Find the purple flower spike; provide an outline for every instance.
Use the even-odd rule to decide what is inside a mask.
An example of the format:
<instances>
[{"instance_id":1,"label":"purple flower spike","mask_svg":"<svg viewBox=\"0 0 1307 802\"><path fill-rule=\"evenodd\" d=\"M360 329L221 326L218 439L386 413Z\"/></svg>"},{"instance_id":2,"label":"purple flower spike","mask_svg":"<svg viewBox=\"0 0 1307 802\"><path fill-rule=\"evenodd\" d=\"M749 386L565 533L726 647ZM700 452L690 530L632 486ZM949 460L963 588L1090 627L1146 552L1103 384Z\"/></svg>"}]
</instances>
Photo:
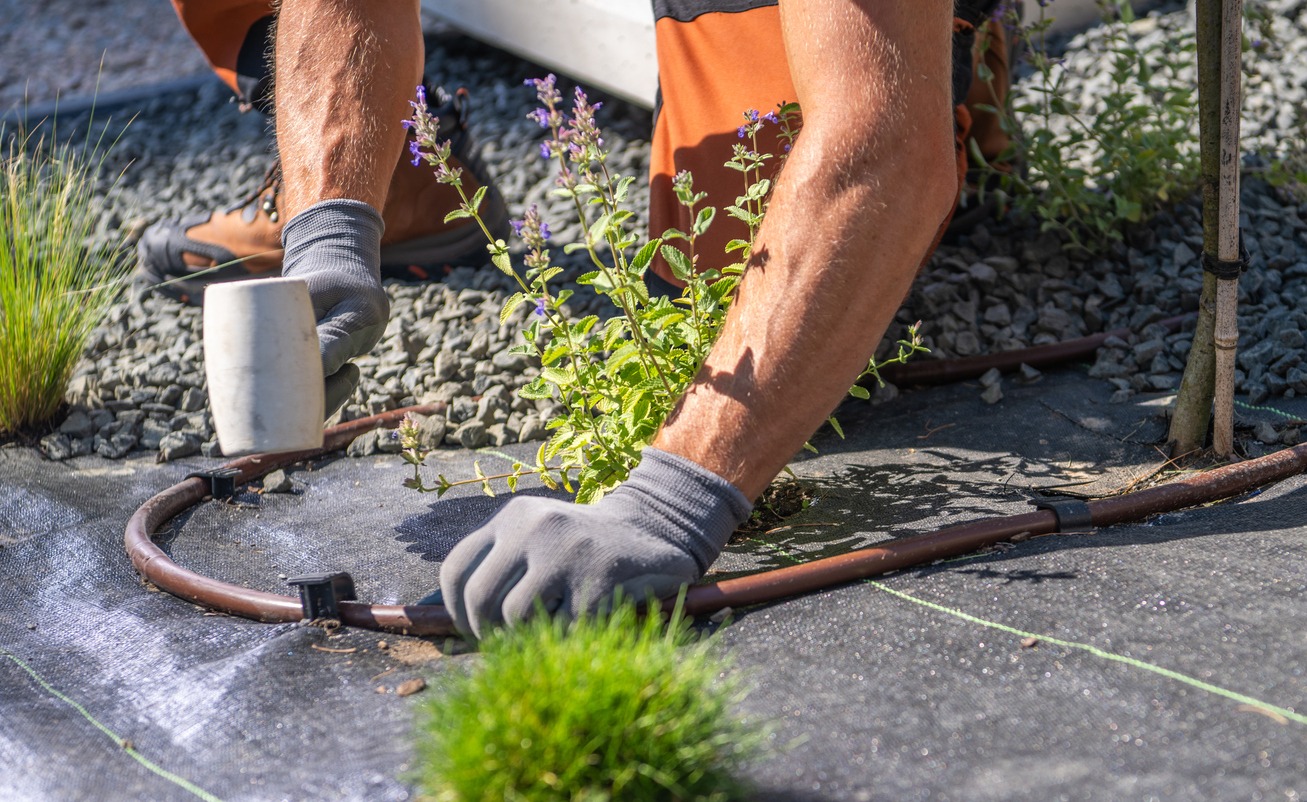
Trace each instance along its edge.
<instances>
[{"instance_id":1,"label":"purple flower spike","mask_svg":"<svg viewBox=\"0 0 1307 802\"><path fill-rule=\"evenodd\" d=\"M424 85L418 85L416 88L416 94L418 98L418 102L424 105L427 103L426 92Z\"/></svg>"},{"instance_id":2,"label":"purple flower spike","mask_svg":"<svg viewBox=\"0 0 1307 802\"><path fill-rule=\"evenodd\" d=\"M756 123L759 119L759 111L755 109L751 109L746 112L746 116L750 123Z\"/></svg>"},{"instance_id":3,"label":"purple flower spike","mask_svg":"<svg viewBox=\"0 0 1307 802\"><path fill-rule=\"evenodd\" d=\"M746 130L745 126L740 126L737 130L737 136L741 139L745 138L746 134Z\"/></svg>"},{"instance_id":4,"label":"purple flower spike","mask_svg":"<svg viewBox=\"0 0 1307 802\"><path fill-rule=\"evenodd\" d=\"M522 220L510 220L510 224L513 229L515 235L520 237L522 234L525 222Z\"/></svg>"},{"instance_id":5,"label":"purple flower spike","mask_svg":"<svg viewBox=\"0 0 1307 802\"><path fill-rule=\"evenodd\" d=\"M412 162L413 166L417 166L420 164L422 156L419 142L415 140L408 143L409 150L413 157Z\"/></svg>"},{"instance_id":6,"label":"purple flower spike","mask_svg":"<svg viewBox=\"0 0 1307 802\"><path fill-rule=\"evenodd\" d=\"M540 154L542 159L549 160L552 156L552 151L547 140L540 143Z\"/></svg>"},{"instance_id":7,"label":"purple flower spike","mask_svg":"<svg viewBox=\"0 0 1307 802\"><path fill-rule=\"evenodd\" d=\"M775 124L779 123L779 119L777 115L773 112L769 112L761 118L769 122Z\"/></svg>"},{"instance_id":8,"label":"purple flower spike","mask_svg":"<svg viewBox=\"0 0 1307 802\"><path fill-rule=\"evenodd\" d=\"M545 299L542 297L537 300L534 313L539 316L544 316L546 313Z\"/></svg>"},{"instance_id":9,"label":"purple flower spike","mask_svg":"<svg viewBox=\"0 0 1307 802\"><path fill-rule=\"evenodd\" d=\"M540 235L543 240L548 240L551 236L551 232L546 222L541 221L539 227Z\"/></svg>"}]
</instances>

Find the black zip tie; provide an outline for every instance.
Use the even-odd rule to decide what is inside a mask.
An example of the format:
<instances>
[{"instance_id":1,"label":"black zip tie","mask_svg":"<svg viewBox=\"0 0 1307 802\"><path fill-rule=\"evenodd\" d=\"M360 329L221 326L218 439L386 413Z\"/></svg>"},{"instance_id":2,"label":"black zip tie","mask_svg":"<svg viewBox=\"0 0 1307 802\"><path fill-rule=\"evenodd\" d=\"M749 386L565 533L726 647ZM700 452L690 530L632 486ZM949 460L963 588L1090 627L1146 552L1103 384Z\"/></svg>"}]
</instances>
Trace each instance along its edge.
<instances>
[{"instance_id":1,"label":"black zip tie","mask_svg":"<svg viewBox=\"0 0 1307 802\"><path fill-rule=\"evenodd\" d=\"M1242 231L1239 233L1239 259L1232 261L1225 261L1211 255L1204 250L1201 259L1203 270L1212 274L1219 280L1231 280L1238 279L1242 273L1246 272L1250 263L1250 255L1245 245Z\"/></svg>"},{"instance_id":2,"label":"black zip tie","mask_svg":"<svg viewBox=\"0 0 1307 802\"><path fill-rule=\"evenodd\" d=\"M210 489L210 495L215 499L222 500L232 498L235 494L235 479L240 470L233 468L218 468L210 470L187 474L186 478L199 478L208 481Z\"/></svg>"},{"instance_id":3,"label":"black zip tie","mask_svg":"<svg viewBox=\"0 0 1307 802\"><path fill-rule=\"evenodd\" d=\"M1064 499L1038 499L1030 501L1039 509L1045 509L1053 511L1057 520L1058 530L1064 532L1094 530L1091 510L1086 502L1076 499L1062 498Z\"/></svg>"},{"instance_id":4,"label":"black zip tie","mask_svg":"<svg viewBox=\"0 0 1307 802\"><path fill-rule=\"evenodd\" d=\"M304 619L311 621L326 619L340 620L339 602L356 600L355 586L349 573L345 572L302 575L290 578L287 583L299 588Z\"/></svg>"}]
</instances>

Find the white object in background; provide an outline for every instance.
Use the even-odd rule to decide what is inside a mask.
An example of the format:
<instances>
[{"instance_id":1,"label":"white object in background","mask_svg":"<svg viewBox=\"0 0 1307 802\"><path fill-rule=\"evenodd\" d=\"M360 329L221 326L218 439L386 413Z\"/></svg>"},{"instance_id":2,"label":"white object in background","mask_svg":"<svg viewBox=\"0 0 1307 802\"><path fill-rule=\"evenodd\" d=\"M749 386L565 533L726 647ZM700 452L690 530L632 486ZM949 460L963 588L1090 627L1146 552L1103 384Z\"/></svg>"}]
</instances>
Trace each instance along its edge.
<instances>
[{"instance_id":1,"label":"white object in background","mask_svg":"<svg viewBox=\"0 0 1307 802\"><path fill-rule=\"evenodd\" d=\"M323 446L324 382L315 318L306 283L298 279L271 278L214 284L205 290L203 322L204 352L209 398L220 445L226 456L308 450Z\"/></svg>"},{"instance_id":2,"label":"white object in background","mask_svg":"<svg viewBox=\"0 0 1307 802\"><path fill-rule=\"evenodd\" d=\"M654 50L654 20L651 0L423 0L423 9L476 38L574 78L587 88L597 87L646 108L652 108L657 88L657 68Z\"/></svg>"}]
</instances>

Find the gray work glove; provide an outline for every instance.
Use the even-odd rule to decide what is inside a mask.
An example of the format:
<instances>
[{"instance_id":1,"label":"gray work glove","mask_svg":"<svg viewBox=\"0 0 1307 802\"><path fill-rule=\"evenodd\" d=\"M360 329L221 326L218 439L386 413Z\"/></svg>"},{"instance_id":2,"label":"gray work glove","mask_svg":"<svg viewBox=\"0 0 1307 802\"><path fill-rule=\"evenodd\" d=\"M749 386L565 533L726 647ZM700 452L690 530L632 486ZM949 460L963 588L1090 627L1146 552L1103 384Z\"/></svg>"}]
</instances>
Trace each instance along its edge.
<instances>
[{"instance_id":1,"label":"gray work glove","mask_svg":"<svg viewBox=\"0 0 1307 802\"><path fill-rule=\"evenodd\" d=\"M495 626L520 622L532 614L538 599L547 611L572 617L594 610L620 588L626 598L643 601L650 595L664 599L701 577L718 555L733 531L749 516L752 504L734 485L685 458L652 448L645 448L642 461L624 484L591 506L537 497L516 497L453 549L441 568L441 593L460 633L480 638Z\"/></svg>"},{"instance_id":2,"label":"gray work glove","mask_svg":"<svg viewBox=\"0 0 1307 802\"><path fill-rule=\"evenodd\" d=\"M282 276L306 280L314 308L325 380L325 414L329 416L348 400L359 380L360 372L349 360L368 353L383 336L389 317L389 300L380 283L380 241L384 226L380 214L368 204L352 200L337 199L319 202L296 215L282 229L284 252Z\"/></svg>"}]
</instances>

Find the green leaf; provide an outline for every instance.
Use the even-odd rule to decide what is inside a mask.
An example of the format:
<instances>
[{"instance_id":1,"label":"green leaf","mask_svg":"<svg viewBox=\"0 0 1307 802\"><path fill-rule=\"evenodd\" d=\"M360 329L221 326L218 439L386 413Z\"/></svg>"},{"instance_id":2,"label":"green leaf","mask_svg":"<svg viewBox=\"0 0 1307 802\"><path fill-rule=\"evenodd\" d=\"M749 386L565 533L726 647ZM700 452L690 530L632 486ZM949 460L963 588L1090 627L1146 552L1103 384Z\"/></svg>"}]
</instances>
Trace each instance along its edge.
<instances>
[{"instance_id":1,"label":"green leaf","mask_svg":"<svg viewBox=\"0 0 1307 802\"><path fill-rule=\"evenodd\" d=\"M539 376L527 384L518 389L518 395L522 398L528 400L536 400L552 398L553 394L552 388Z\"/></svg>"},{"instance_id":2,"label":"green leaf","mask_svg":"<svg viewBox=\"0 0 1307 802\"><path fill-rule=\"evenodd\" d=\"M468 205L473 212L479 211L488 189L488 185L483 185L475 192Z\"/></svg>"},{"instance_id":3,"label":"green leaf","mask_svg":"<svg viewBox=\"0 0 1307 802\"><path fill-rule=\"evenodd\" d=\"M459 219L471 218L472 214L462 208L449 211L444 217L444 223L448 224L449 223Z\"/></svg>"},{"instance_id":4,"label":"green leaf","mask_svg":"<svg viewBox=\"0 0 1307 802\"><path fill-rule=\"evenodd\" d=\"M710 206L700 210L693 225L693 231L696 236L702 236L708 229L715 217L716 213L716 208Z\"/></svg>"},{"instance_id":5,"label":"green leaf","mask_svg":"<svg viewBox=\"0 0 1307 802\"><path fill-rule=\"evenodd\" d=\"M859 399L866 400L870 400L870 392L865 388L858 385L853 385L849 391L849 395Z\"/></svg>"},{"instance_id":6,"label":"green leaf","mask_svg":"<svg viewBox=\"0 0 1307 802\"><path fill-rule=\"evenodd\" d=\"M828 422L837 435L843 440L845 437L842 427L833 415L828 418Z\"/></svg>"},{"instance_id":7,"label":"green leaf","mask_svg":"<svg viewBox=\"0 0 1307 802\"><path fill-rule=\"evenodd\" d=\"M574 383L576 378L574 371L569 367L551 367L543 368L539 377L545 381L561 387L565 387Z\"/></svg>"},{"instance_id":8,"label":"green leaf","mask_svg":"<svg viewBox=\"0 0 1307 802\"><path fill-rule=\"evenodd\" d=\"M492 264L506 274L510 276L514 275L514 271L512 267L509 255L506 251L499 251L491 255Z\"/></svg>"},{"instance_id":9,"label":"green leaf","mask_svg":"<svg viewBox=\"0 0 1307 802\"><path fill-rule=\"evenodd\" d=\"M513 313L526 299L525 293L517 292L507 298L501 308L499 317L500 325L505 325Z\"/></svg>"},{"instance_id":10,"label":"green leaf","mask_svg":"<svg viewBox=\"0 0 1307 802\"><path fill-rule=\"evenodd\" d=\"M693 273L693 267L690 260L683 251L673 245L663 245L660 252L668 264L676 278L682 281L688 281Z\"/></svg>"},{"instance_id":11,"label":"green leaf","mask_svg":"<svg viewBox=\"0 0 1307 802\"><path fill-rule=\"evenodd\" d=\"M642 271L647 268L662 242L662 238L655 238L643 246L636 254L633 258L630 264L630 269L634 271Z\"/></svg>"}]
</instances>

